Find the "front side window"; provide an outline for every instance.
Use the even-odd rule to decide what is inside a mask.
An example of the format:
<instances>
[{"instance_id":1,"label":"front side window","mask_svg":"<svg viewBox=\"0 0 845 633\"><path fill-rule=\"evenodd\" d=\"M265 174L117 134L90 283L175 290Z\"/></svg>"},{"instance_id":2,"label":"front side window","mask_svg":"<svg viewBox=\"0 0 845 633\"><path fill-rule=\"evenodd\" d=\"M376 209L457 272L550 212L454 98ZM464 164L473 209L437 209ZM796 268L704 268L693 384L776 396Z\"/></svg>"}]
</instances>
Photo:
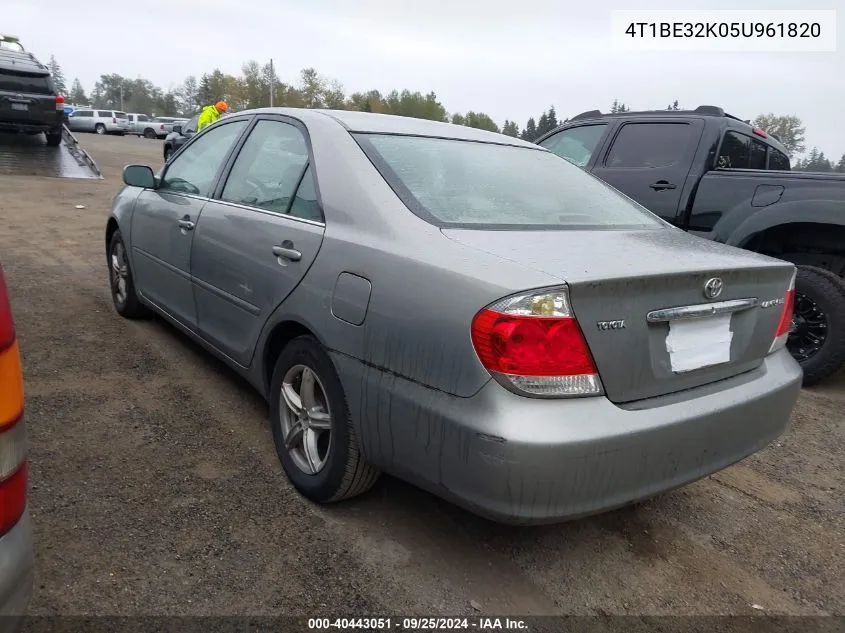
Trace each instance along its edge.
<instances>
[{"instance_id":1,"label":"front side window","mask_svg":"<svg viewBox=\"0 0 845 633\"><path fill-rule=\"evenodd\" d=\"M202 135L175 157L163 175L160 189L202 196L208 196L217 174L228 152L247 124L245 119L217 127Z\"/></svg>"},{"instance_id":2,"label":"front side window","mask_svg":"<svg viewBox=\"0 0 845 633\"><path fill-rule=\"evenodd\" d=\"M294 193L308 161L307 145L302 132L295 126L281 121L261 120L255 126L238 154L220 198L229 202L257 207L280 213L288 213Z\"/></svg>"},{"instance_id":3,"label":"front side window","mask_svg":"<svg viewBox=\"0 0 845 633\"><path fill-rule=\"evenodd\" d=\"M607 124L598 124L568 128L542 141L538 144L548 149L555 154L571 162L580 167L585 167L589 162L606 129Z\"/></svg>"},{"instance_id":4,"label":"front side window","mask_svg":"<svg viewBox=\"0 0 845 633\"><path fill-rule=\"evenodd\" d=\"M628 123L622 126L615 138L606 160L605 167L615 169L671 168L682 164L693 139L695 128L687 123Z\"/></svg>"},{"instance_id":5,"label":"front side window","mask_svg":"<svg viewBox=\"0 0 845 633\"><path fill-rule=\"evenodd\" d=\"M391 187L410 210L425 220L438 226L462 228L531 229L604 228L661 228L666 226L652 214L605 183L548 151L542 149L458 140L381 134L354 134L356 140Z\"/></svg>"}]
</instances>

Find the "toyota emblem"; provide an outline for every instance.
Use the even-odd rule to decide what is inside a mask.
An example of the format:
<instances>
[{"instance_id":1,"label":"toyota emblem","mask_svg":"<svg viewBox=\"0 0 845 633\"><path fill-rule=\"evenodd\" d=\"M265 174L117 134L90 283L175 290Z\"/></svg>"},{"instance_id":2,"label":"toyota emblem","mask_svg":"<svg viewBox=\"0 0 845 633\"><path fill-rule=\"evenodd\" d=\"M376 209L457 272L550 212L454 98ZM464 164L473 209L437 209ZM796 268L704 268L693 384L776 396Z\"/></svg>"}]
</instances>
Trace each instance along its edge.
<instances>
[{"instance_id":1,"label":"toyota emblem","mask_svg":"<svg viewBox=\"0 0 845 633\"><path fill-rule=\"evenodd\" d=\"M708 299L715 299L721 294L724 286L722 279L718 278L710 278L704 285L704 296Z\"/></svg>"}]
</instances>

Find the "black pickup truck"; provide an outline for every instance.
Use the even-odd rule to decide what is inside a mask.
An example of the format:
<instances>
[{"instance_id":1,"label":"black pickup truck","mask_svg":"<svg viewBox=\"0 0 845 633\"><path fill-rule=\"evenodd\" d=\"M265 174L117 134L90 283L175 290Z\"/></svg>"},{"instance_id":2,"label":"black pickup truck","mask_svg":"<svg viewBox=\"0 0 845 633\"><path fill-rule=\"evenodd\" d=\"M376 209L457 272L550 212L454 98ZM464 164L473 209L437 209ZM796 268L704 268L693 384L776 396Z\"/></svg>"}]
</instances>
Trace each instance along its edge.
<instances>
[{"instance_id":1,"label":"black pickup truck","mask_svg":"<svg viewBox=\"0 0 845 633\"><path fill-rule=\"evenodd\" d=\"M656 111L604 114L597 110L579 114L536 140L538 144L597 176L670 223L697 236L790 261L798 266L793 322L786 346L803 368L805 386L815 384L837 371L845 362L845 222L845 174L792 172L785 148L776 138L715 106L702 106L690 111Z\"/></svg>"}]
</instances>

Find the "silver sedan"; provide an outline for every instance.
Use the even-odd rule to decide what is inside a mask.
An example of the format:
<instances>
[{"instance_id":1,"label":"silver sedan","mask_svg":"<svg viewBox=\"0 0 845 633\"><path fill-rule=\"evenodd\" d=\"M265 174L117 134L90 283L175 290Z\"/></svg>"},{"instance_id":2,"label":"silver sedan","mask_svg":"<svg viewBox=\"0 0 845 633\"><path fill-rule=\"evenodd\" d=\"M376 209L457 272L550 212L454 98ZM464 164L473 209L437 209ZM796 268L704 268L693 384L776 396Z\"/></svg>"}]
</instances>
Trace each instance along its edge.
<instances>
[{"instance_id":1,"label":"silver sedan","mask_svg":"<svg viewBox=\"0 0 845 633\"><path fill-rule=\"evenodd\" d=\"M104 235L114 306L127 319L157 312L249 380L268 400L276 451L291 482L305 496L323 504L363 493L386 471L495 520L522 523L553 522L607 510L704 477L759 450L784 431L799 392L802 370L783 348L790 322L795 269L792 264L699 239L672 227L605 184L540 147L509 137L457 125L359 112L264 108L231 115L189 140L157 175L147 166L128 166Z\"/></svg>"}]
</instances>

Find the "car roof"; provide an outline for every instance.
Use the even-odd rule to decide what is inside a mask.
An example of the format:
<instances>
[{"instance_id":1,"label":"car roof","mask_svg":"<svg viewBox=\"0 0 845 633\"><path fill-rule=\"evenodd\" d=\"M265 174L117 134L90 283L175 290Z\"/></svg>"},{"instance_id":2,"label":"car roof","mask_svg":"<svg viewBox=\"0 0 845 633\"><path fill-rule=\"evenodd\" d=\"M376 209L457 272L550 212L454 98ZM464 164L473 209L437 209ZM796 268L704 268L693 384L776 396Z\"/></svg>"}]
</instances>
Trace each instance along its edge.
<instances>
[{"instance_id":1,"label":"car roof","mask_svg":"<svg viewBox=\"0 0 845 633\"><path fill-rule=\"evenodd\" d=\"M373 133L435 137L510 145L535 149L543 149L536 145L520 139L497 133L461 125L403 116L366 112L341 110L298 108L261 108L237 112L232 114L279 114L295 117L307 124L319 117L330 117L350 132Z\"/></svg>"}]
</instances>

